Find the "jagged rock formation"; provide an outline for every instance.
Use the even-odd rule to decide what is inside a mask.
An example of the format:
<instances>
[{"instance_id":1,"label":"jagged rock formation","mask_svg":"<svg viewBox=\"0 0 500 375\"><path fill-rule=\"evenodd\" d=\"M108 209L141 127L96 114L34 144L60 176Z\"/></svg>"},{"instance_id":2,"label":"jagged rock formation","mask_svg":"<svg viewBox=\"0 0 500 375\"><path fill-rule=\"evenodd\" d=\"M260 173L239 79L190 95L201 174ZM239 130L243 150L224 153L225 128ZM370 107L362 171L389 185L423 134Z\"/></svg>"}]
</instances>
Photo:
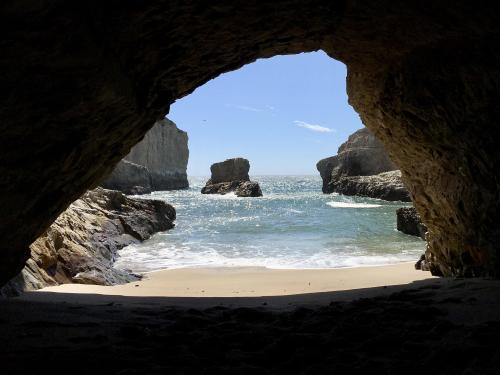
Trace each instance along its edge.
<instances>
[{"instance_id":1,"label":"jagged rock formation","mask_svg":"<svg viewBox=\"0 0 500 375\"><path fill-rule=\"evenodd\" d=\"M347 141L340 146L337 155L320 160L316 165L323 181L322 191L328 194L334 192L346 195L357 195L393 201L411 201L409 193L402 181L401 175L396 166L390 159L382 144L367 128L363 128L350 135Z\"/></svg>"},{"instance_id":2,"label":"jagged rock formation","mask_svg":"<svg viewBox=\"0 0 500 375\"><path fill-rule=\"evenodd\" d=\"M211 177L201 191L202 194L226 194L234 191L238 197L257 197L262 196L262 192L258 183L251 181L248 174L250 167L249 160L242 158L235 158L231 159L228 159L223 162L215 163L211 165Z\"/></svg>"},{"instance_id":3,"label":"jagged rock formation","mask_svg":"<svg viewBox=\"0 0 500 375\"><path fill-rule=\"evenodd\" d=\"M426 226L421 222L421 219L418 213L414 207L401 207L396 211L397 219L397 230L407 234L420 237L425 241L425 234L427 230Z\"/></svg>"},{"instance_id":4,"label":"jagged rock formation","mask_svg":"<svg viewBox=\"0 0 500 375\"><path fill-rule=\"evenodd\" d=\"M319 50L346 64L348 100L365 124L382 142L391 158L398 166L415 205L428 229L429 250L445 275L481 275L500 276L500 172L499 135L500 65L500 25L495 3L441 0L424 7L420 1L376 1L278 0L270 2L222 1L208 5L201 1L109 2L46 0L27 2L6 0L0 13L2 33L0 112L0 208L0 284L20 271L29 257L29 247L73 201L100 182L158 120L164 118L171 104L211 79L261 58Z\"/></svg>"},{"instance_id":5,"label":"jagged rock formation","mask_svg":"<svg viewBox=\"0 0 500 375\"><path fill-rule=\"evenodd\" d=\"M127 194L143 194L158 190L168 190L185 188L189 186L186 172L189 154L187 133L177 128L172 121L165 119L155 123L152 129L147 132L143 140L133 147L128 155L120 161L113 171L101 184L104 188L119 190Z\"/></svg>"},{"instance_id":6,"label":"jagged rock formation","mask_svg":"<svg viewBox=\"0 0 500 375\"><path fill-rule=\"evenodd\" d=\"M15 293L66 283L76 283L106 285L112 285L136 280L139 276L128 272L112 268L118 250L130 244L139 242L149 238L154 233L172 228L176 213L174 208L162 201L128 198L120 192L98 188L86 193L58 217L45 234L36 240L31 246L31 256L21 273L0 289L0 294L11 295Z\"/></svg>"},{"instance_id":7,"label":"jagged rock formation","mask_svg":"<svg viewBox=\"0 0 500 375\"><path fill-rule=\"evenodd\" d=\"M354 195L381 199L389 201L401 201L410 202L411 200L408 192L401 179L401 172L397 170L395 171L386 172L370 176L343 176L335 180L332 180L329 184L333 191L346 195L352 196Z\"/></svg>"}]
</instances>

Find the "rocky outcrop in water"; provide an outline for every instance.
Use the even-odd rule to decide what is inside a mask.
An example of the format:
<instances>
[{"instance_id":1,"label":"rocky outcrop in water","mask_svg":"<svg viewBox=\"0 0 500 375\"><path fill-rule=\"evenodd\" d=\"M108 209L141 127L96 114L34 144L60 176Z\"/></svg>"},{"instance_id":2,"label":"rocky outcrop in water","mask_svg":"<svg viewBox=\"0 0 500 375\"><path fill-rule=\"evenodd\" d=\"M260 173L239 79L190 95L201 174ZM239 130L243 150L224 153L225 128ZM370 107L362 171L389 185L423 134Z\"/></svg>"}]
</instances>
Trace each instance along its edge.
<instances>
[{"instance_id":1,"label":"rocky outcrop in water","mask_svg":"<svg viewBox=\"0 0 500 375\"><path fill-rule=\"evenodd\" d=\"M320 160L316 166L323 180L322 192L327 193L335 192L346 195L357 195L393 201L395 200L410 201L409 193L401 180L401 174L395 165L390 159L382 144L367 128L363 128L350 135L347 141L340 146L337 155Z\"/></svg>"},{"instance_id":2,"label":"rocky outcrop in water","mask_svg":"<svg viewBox=\"0 0 500 375\"><path fill-rule=\"evenodd\" d=\"M331 182L333 169L337 167L339 163L337 156L332 156L327 158L321 159L316 165L316 167L319 172L322 179L322 189L323 193L328 194L334 192L330 184Z\"/></svg>"},{"instance_id":3,"label":"rocky outcrop in water","mask_svg":"<svg viewBox=\"0 0 500 375\"><path fill-rule=\"evenodd\" d=\"M139 276L126 271L116 269L112 267L118 250L130 244L137 243L147 239L155 232L171 229L176 216L175 208L162 201L129 198L117 191L108 190L97 188L86 193L58 217L45 234L36 240L31 246L31 256L22 272L2 288L0 293L10 295L24 291L34 290L48 286L69 283L112 285L136 280Z\"/></svg>"},{"instance_id":4,"label":"rocky outcrop in water","mask_svg":"<svg viewBox=\"0 0 500 375\"><path fill-rule=\"evenodd\" d=\"M189 187L186 170L189 154L187 133L178 129L172 121L165 119L157 122L140 143L133 147L128 155L118 164L110 175L100 184L105 188L122 191L127 194L143 194L158 190L169 190L185 188Z\"/></svg>"},{"instance_id":5,"label":"rocky outcrop in water","mask_svg":"<svg viewBox=\"0 0 500 375\"><path fill-rule=\"evenodd\" d=\"M407 234L420 237L425 241L425 234L427 230L426 226L422 222L420 217L417 211L414 207L401 207L396 211L397 219L397 230Z\"/></svg>"},{"instance_id":6,"label":"rocky outcrop in water","mask_svg":"<svg viewBox=\"0 0 500 375\"><path fill-rule=\"evenodd\" d=\"M411 200L409 193L401 179L401 172L397 170L394 171L386 172L370 176L342 176L330 182L330 185L334 192L341 194L352 196L361 196L381 199L389 201L399 201L410 202Z\"/></svg>"},{"instance_id":7,"label":"rocky outcrop in water","mask_svg":"<svg viewBox=\"0 0 500 375\"><path fill-rule=\"evenodd\" d=\"M250 165L248 160L243 158L234 158L232 159L228 159L222 162L212 164L211 168L211 177L201 191L202 194L226 194L233 191L239 197L258 197L263 195L258 182L250 181L249 174Z\"/></svg>"}]
</instances>

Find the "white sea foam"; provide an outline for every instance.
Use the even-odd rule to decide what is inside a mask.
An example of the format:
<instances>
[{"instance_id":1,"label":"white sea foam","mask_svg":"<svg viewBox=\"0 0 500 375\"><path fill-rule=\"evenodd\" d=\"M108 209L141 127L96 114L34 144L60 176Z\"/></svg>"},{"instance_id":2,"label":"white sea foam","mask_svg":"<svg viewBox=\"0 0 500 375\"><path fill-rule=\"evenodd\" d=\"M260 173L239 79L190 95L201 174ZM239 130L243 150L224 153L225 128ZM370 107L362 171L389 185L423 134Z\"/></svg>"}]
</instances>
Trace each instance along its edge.
<instances>
[{"instance_id":1,"label":"white sea foam","mask_svg":"<svg viewBox=\"0 0 500 375\"><path fill-rule=\"evenodd\" d=\"M383 205L379 204L357 203L351 202L342 202L330 201L332 202L327 202L326 204L334 208L375 208L380 207Z\"/></svg>"},{"instance_id":2,"label":"white sea foam","mask_svg":"<svg viewBox=\"0 0 500 375\"><path fill-rule=\"evenodd\" d=\"M174 248L167 246L160 251L154 251L149 254L140 253L136 246L131 246L121 251L121 255L114 267L132 269L137 272L146 272L161 269L172 269L196 267L263 267L273 269L321 269L355 267L392 264L415 260L415 255L411 253L403 253L395 255L376 255L338 254L334 256L329 252L318 253L311 256L299 255L288 256L284 254L276 256L257 256L253 257L237 256L233 257L225 256L214 249L209 249L201 251L194 251L187 248Z\"/></svg>"},{"instance_id":3,"label":"white sea foam","mask_svg":"<svg viewBox=\"0 0 500 375\"><path fill-rule=\"evenodd\" d=\"M417 259L424 250L425 243L419 238L402 234L394 230L396 226L396 209L401 204L357 197L349 198L335 194L327 195L321 193L321 181L319 177L252 177L260 183L264 196L259 198L237 198L234 193L225 195L207 195L199 193L207 178L191 180L189 189L176 191L156 192L143 198L163 199L177 209L176 227L171 230L156 234L146 241L126 247L118 252L116 267L137 272L145 272L168 268L203 267L257 266L278 269L309 269L350 267L389 264Z\"/></svg>"}]
</instances>

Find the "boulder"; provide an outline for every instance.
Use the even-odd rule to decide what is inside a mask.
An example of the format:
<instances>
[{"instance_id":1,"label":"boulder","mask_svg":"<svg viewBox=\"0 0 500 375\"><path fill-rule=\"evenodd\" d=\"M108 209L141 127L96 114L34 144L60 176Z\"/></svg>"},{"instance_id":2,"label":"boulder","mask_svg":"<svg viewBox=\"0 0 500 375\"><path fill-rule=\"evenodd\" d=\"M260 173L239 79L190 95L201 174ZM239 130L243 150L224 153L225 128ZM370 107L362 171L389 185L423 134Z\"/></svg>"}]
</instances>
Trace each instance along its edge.
<instances>
[{"instance_id":1,"label":"boulder","mask_svg":"<svg viewBox=\"0 0 500 375\"><path fill-rule=\"evenodd\" d=\"M23 291L35 290L47 286L69 283L112 285L137 280L140 276L112 267L118 250L130 244L141 242L149 238L153 233L173 228L176 215L175 209L163 201L129 198L120 192L98 188L88 192L68 207L49 228L44 235L40 237L30 246L31 256L23 270L0 290L0 294L9 295L17 294Z\"/></svg>"},{"instance_id":2,"label":"boulder","mask_svg":"<svg viewBox=\"0 0 500 375\"><path fill-rule=\"evenodd\" d=\"M251 181L248 174L250 167L249 160L242 158L235 158L231 159L228 159L222 162L212 164L211 168L211 177L201 191L202 194L226 194L230 192L235 192L236 195L240 197L257 197L262 196L262 192L258 183Z\"/></svg>"},{"instance_id":3,"label":"boulder","mask_svg":"<svg viewBox=\"0 0 500 375\"><path fill-rule=\"evenodd\" d=\"M189 154L187 133L177 128L174 122L166 119L157 122L145 136L143 140L133 147L125 158L119 162L113 171L101 184L104 188L122 191L127 194L144 194L159 190L169 190L187 188L189 185L186 172Z\"/></svg>"},{"instance_id":4,"label":"boulder","mask_svg":"<svg viewBox=\"0 0 500 375\"><path fill-rule=\"evenodd\" d=\"M420 237L425 241L425 234L427 230L426 226L422 222L420 217L417 211L414 207L403 207L396 210L397 220L397 230L407 234Z\"/></svg>"},{"instance_id":5,"label":"boulder","mask_svg":"<svg viewBox=\"0 0 500 375\"><path fill-rule=\"evenodd\" d=\"M362 196L381 199L389 201L399 201L410 202L411 200L409 193L402 181L399 169L394 171L386 172L370 176L343 176L331 181L329 185L333 191L342 194L352 196Z\"/></svg>"},{"instance_id":6,"label":"boulder","mask_svg":"<svg viewBox=\"0 0 500 375\"><path fill-rule=\"evenodd\" d=\"M239 197L258 197L263 195L260 186L257 182L249 181L244 181L239 184L235 191L235 194Z\"/></svg>"}]
</instances>

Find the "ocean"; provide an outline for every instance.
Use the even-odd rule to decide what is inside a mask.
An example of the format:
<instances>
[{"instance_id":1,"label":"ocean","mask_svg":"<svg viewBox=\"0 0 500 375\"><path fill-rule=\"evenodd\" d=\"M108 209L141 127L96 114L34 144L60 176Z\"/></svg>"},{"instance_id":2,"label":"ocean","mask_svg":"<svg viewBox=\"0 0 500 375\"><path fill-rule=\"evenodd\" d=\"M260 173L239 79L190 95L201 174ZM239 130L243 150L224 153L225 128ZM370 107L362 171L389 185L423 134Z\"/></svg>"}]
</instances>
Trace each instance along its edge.
<instances>
[{"instance_id":1,"label":"ocean","mask_svg":"<svg viewBox=\"0 0 500 375\"><path fill-rule=\"evenodd\" d=\"M326 195L321 192L321 178L317 176L252 176L252 180L259 182L264 196L256 198L239 198L234 195L202 195L200 191L208 177L190 177L190 188L185 190L155 192L141 197L163 200L173 205L177 212L176 225L174 229L156 234L142 243L128 246L119 251L115 267L140 272L189 267L260 266L277 269L313 269L351 267L390 264L407 261L416 261L425 250L425 242L419 238L401 233L396 230L396 209L409 204L401 202L388 202L376 199L343 196L336 194Z\"/></svg>"}]
</instances>

